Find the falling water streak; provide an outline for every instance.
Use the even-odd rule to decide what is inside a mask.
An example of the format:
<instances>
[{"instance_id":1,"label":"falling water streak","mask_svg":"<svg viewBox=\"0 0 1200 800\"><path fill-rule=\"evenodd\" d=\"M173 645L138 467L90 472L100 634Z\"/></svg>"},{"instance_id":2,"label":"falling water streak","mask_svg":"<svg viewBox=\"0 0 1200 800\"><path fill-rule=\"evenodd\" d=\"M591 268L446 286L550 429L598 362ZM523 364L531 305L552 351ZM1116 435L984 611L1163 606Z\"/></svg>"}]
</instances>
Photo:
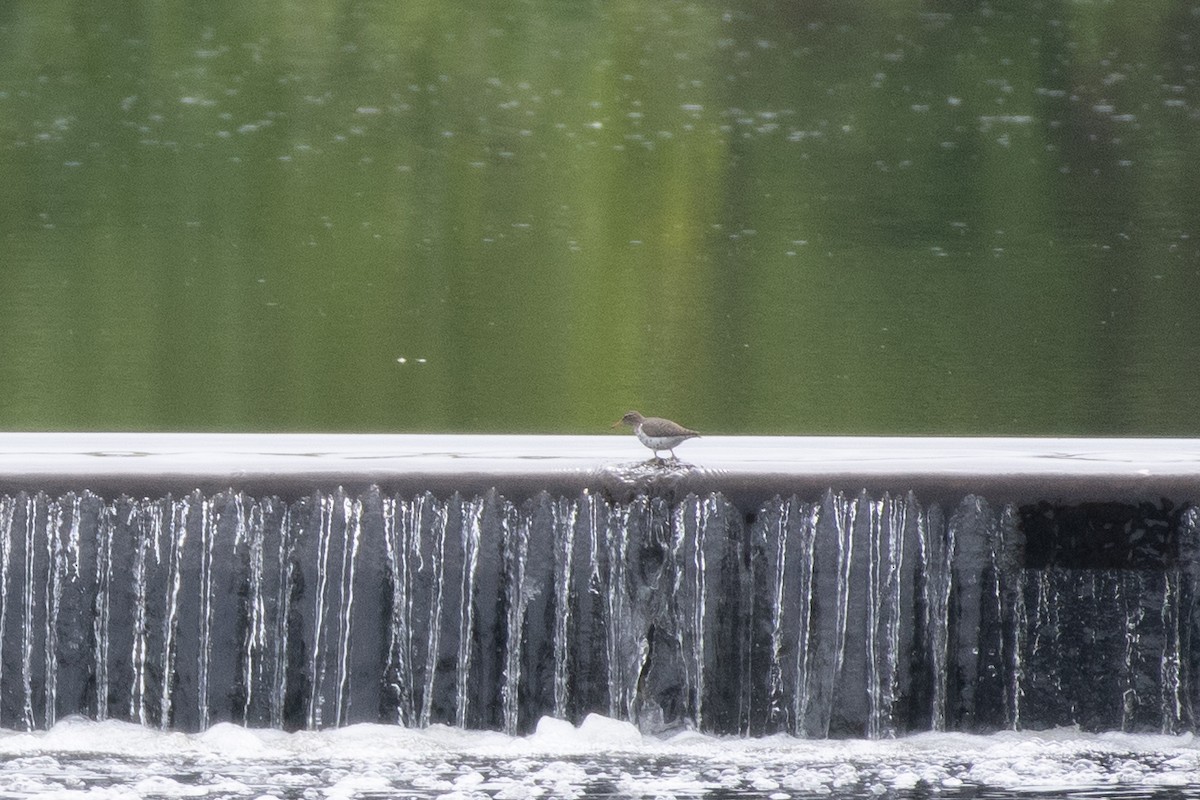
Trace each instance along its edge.
<instances>
[{"instance_id":1,"label":"falling water streak","mask_svg":"<svg viewBox=\"0 0 1200 800\"><path fill-rule=\"evenodd\" d=\"M1011 730L1017 730L1019 717L1019 680L1013 680L1020 667L1020 632L1013 626L1017 617L1019 600L1014 595L1013 581L1020 583L1019 576L1015 575L1010 562L1012 546L1011 540L1018 524L1014 517L1016 510L1012 505L1006 505L1001 515L995 546L990 549L992 600L994 613L1000 627L1000 658L1004 660L1002 668L1005 684L1003 699L1004 719L1006 727Z\"/></svg>"},{"instance_id":2,"label":"falling water streak","mask_svg":"<svg viewBox=\"0 0 1200 800\"><path fill-rule=\"evenodd\" d=\"M172 506L168 535L172 545L172 554L168 565L166 611L163 621L163 641L160 710L160 726L164 729L169 727L172 710L172 684L174 675L178 621L179 597L182 581L183 566L182 562L187 538L187 527L191 504L187 497Z\"/></svg>"},{"instance_id":3,"label":"falling water streak","mask_svg":"<svg viewBox=\"0 0 1200 800\"><path fill-rule=\"evenodd\" d=\"M322 494L319 498L320 522L318 532L317 586L314 596L314 615L313 640L309 660L308 672L310 687L307 727L312 730L321 727L324 699L322 692L325 674L325 663L323 643L328 639L325 628L326 598L329 576L329 554L332 536L333 498Z\"/></svg>"},{"instance_id":4,"label":"falling water streak","mask_svg":"<svg viewBox=\"0 0 1200 800\"><path fill-rule=\"evenodd\" d=\"M886 640L889 651L888 662L888 679L885 684L884 704L888 714L888 727L882 734L889 736L895 736L895 721L893 717L899 692L900 660L905 655L901 650L903 588L902 577L905 566L905 536L908 525L910 496L900 500L891 500L890 535L889 543L891 554L889 581L891 614L888 620L888 631Z\"/></svg>"},{"instance_id":5,"label":"falling water streak","mask_svg":"<svg viewBox=\"0 0 1200 800\"><path fill-rule=\"evenodd\" d=\"M408 689L407 704L400 711L406 715L406 725L419 724L420 717L416 704L416 691L415 662L417 657L414 648L414 625L417 597L416 574L425 570L424 558L420 546L422 539L423 522L427 496L421 496L403 506L402 529L398 529L401 563L406 580L406 598L403 613L405 628L399 642L404 649L401 657L406 670L399 674L402 688Z\"/></svg>"},{"instance_id":6,"label":"falling water streak","mask_svg":"<svg viewBox=\"0 0 1200 800\"><path fill-rule=\"evenodd\" d=\"M621 638L623 623L626 619L625 586L626 551L627 543L625 532L629 530L629 519L632 506L626 505L612 511L608 533L608 582L606 594L607 621L606 628L607 679L609 691L609 716L627 720L633 720L633 697L629 696L625 686L623 650ZM618 531L614 533L611 524L613 518L619 519Z\"/></svg>"},{"instance_id":7,"label":"falling water streak","mask_svg":"<svg viewBox=\"0 0 1200 800\"><path fill-rule=\"evenodd\" d=\"M575 530L579 504L562 497L554 507L556 536L555 593L556 609L554 643L554 716L560 719L567 719L570 644L569 635L572 626L570 596Z\"/></svg>"},{"instance_id":8,"label":"falling water streak","mask_svg":"<svg viewBox=\"0 0 1200 800\"><path fill-rule=\"evenodd\" d=\"M880 739L881 719L881 699L883 678L879 662L880 650L878 641L879 607L882 601L884 577L880 573L883 557L881 532L884 500L867 501L869 546L871 555L868 565L866 655L868 712L867 729L868 738Z\"/></svg>"},{"instance_id":9,"label":"falling water streak","mask_svg":"<svg viewBox=\"0 0 1200 800\"><path fill-rule=\"evenodd\" d=\"M938 631L934 628L941 611L937 606L938 588L941 573L937 569L940 557L942 543L937 539L937 532L932 530L933 523L930 519L930 509L918 516L918 537L920 561L924 569L923 593L923 619L933 680L930 714L932 730L941 730L941 722L944 718L940 699L944 690L944 680L941 676L945 670L944 658L945 650L937 646Z\"/></svg>"},{"instance_id":10,"label":"falling water streak","mask_svg":"<svg viewBox=\"0 0 1200 800\"><path fill-rule=\"evenodd\" d=\"M1043 645L1042 640L1043 627L1046 622L1046 607L1047 579L1046 570L1035 570L1034 599L1034 619L1032 639L1030 646L1030 655L1036 657L1041 655Z\"/></svg>"},{"instance_id":11,"label":"falling water streak","mask_svg":"<svg viewBox=\"0 0 1200 800\"><path fill-rule=\"evenodd\" d=\"M265 654L268 633L266 623L266 600L263 587L265 570L264 557L264 545L265 527L263 503L253 503L247 520L244 509L243 497L240 493L237 498L239 538L244 538L247 544L248 572L247 578L248 610L249 615L244 636L243 651L244 693L242 717L249 721L255 697L254 692L264 667L261 655Z\"/></svg>"},{"instance_id":12,"label":"falling water streak","mask_svg":"<svg viewBox=\"0 0 1200 800\"><path fill-rule=\"evenodd\" d=\"M645 671L650 653L650 639L646 636L640 636L638 642L638 650L636 675L640 677ZM638 711L638 699L636 680L630 687L628 692L627 719L637 724L639 720Z\"/></svg>"},{"instance_id":13,"label":"falling water streak","mask_svg":"<svg viewBox=\"0 0 1200 800\"><path fill-rule=\"evenodd\" d=\"M201 581L199 602L200 606L200 640L197 688L197 697L199 724L201 729L207 729L209 722L209 671L212 644L211 635L213 622L214 604L212 575L214 554L217 531L216 510L212 501L206 498L201 505Z\"/></svg>"},{"instance_id":14,"label":"falling water streak","mask_svg":"<svg viewBox=\"0 0 1200 800\"><path fill-rule=\"evenodd\" d=\"M3 670L4 660L3 655L4 643L7 639L9 565L11 557L11 532L15 510L15 500L5 495L0 501L0 680L3 680Z\"/></svg>"},{"instance_id":15,"label":"falling water streak","mask_svg":"<svg viewBox=\"0 0 1200 800\"><path fill-rule=\"evenodd\" d=\"M431 570L434 585L430 618L430 623L420 721L420 727L427 727L431 724L433 697L437 665L439 658L442 621L444 610L445 576L445 548L449 516L443 508L435 506L433 510L435 543L433 548Z\"/></svg>"},{"instance_id":16,"label":"falling water streak","mask_svg":"<svg viewBox=\"0 0 1200 800\"><path fill-rule=\"evenodd\" d=\"M399 669L397 663L399 659L399 634L403 621L403 614L399 612L403 608L405 587L401 574L396 536L395 512L396 500L392 497L383 497L381 501L381 515L391 595L390 612L390 623L388 629L388 665L385 681L395 681ZM397 717L396 722L402 726L406 724L403 714L404 710L398 683L392 685L398 701L396 708Z\"/></svg>"},{"instance_id":17,"label":"falling water streak","mask_svg":"<svg viewBox=\"0 0 1200 800\"><path fill-rule=\"evenodd\" d=\"M67 550L71 555L69 562L72 567L72 580L77 580L81 578L82 559L81 552L81 533L82 515L81 511L82 497L74 494L72 501L71 521L69 530Z\"/></svg>"},{"instance_id":18,"label":"falling water streak","mask_svg":"<svg viewBox=\"0 0 1200 800\"><path fill-rule=\"evenodd\" d=\"M1012 616L1013 620L1012 649L1010 660L1008 696L1011 710L1011 729L1022 730L1022 702L1024 697L1025 669L1024 653L1028 644L1028 615L1025 596L1027 581L1027 571L1021 568L1014 577L1017 583L1013 596Z\"/></svg>"},{"instance_id":19,"label":"falling water streak","mask_svg":"<svg viewBox=\"0 0 1200 800\"><path fill-rule=\"evenodd\" d=\"M409 569L407 540L405 523L406 507L401 503L399 526L397 522L397 499L385 498L382 505L382 513L387 560L391 582L392 596L388 651L391 662L387 679L393 681L396 703L396 722L406 727L414 723L412 712L411 653L412 637L408 611L411 580Z\"/></svg>"},{"instance_id":20,"label":"falling water streak","mask_svg":"<svg viewBox=\"0 0 1200 800\"><path fill-rule=\"evenodd\" d=\"M590 565L589 586L597 589L601 584L599 557L599 501L589 495L587 499L587 522L589 537L589 545Z\"/></svg>"},{"instance_id":21,"label":"falling water streak","mask_svg":"<svg viewBox=\"0 0 1200 800\"><path fill-rule=\"evenodd\" d=\"M346 699L350 686L349 660L352 631L355 568L362 529L362 502L357 499L352 501L346 497L342 505L344 535L347 540L342 550L340 593L340 635L338 643L338 669L335 694L335 725L344 725L348 710Z\"/></svg>"},{"instance_id":22,"label":"falling water streak","mask_svg":"<svg viewBox=\"0 0 1200 800\"><path fill-rule=\"evenodd\" d=\"M456 681L456 724L460 727L466 727L469 704L470 669L471 665L474 633L475 590L481 532L482 501L478 498L462 502L462 517L461 540L464 556L464 566L460 588L460 610Z\"/></svg>"},{"instance_id":23,"label":"falling water streak","mask_svg":"<svg viewBox=\"0 0 1200 800\"><path fill-rule=\"evenodd\" d=\"M691 573L685 568L687 555L683 551L683 546L689 539L687 535L689 527L697 533L690 539L693 543L701 534L701 500L694 494L688 496L673 509L671 529L672 533L670 551L672 563L677 565L672 586L672 597L675 605L674 612L681 620L675 631L675 640L681 654L684 713L690 715L693 725L698 726L696 710L696 665L694 643L696 635L694 612L697 600L689 595L695 591L695 586L684 586ZM688 608L693 614L686 614L683 608Z\"/></svg>"},{"instance_id":24,"label":"falling water streak","mask_svg":"<svg viewBox=\"0 0 1200 800\"><path fill-rule=\"evenodd\" d=\"M691 624L694 631L691 658L695 671L692 688L695 725L697 730L703 730L704 718L705 652L705 623L707 604L707 579L705 547L710 524L718 517L719 509L718 498L711 494L704 499L694 541L694 546L692 556L696 582Z\"/></svg>"},{"instance_id":25,"label":"falling water streak","mask_svg":"<svg viewBox=\"0 0 1200 800\"><path fill-rule=\"evenodd\" d=\"M1124 645L1122 659L1122 674L1125 680L1126 687L1123 693L1121 730L1128 733L1135 725L1135 715L1140 702L1137 689L1137 678L1135 668L1139 640L1138 629L1146 612L1138 603L1126 604L1124 624ZM1116 590L1118 598L1124 599L1122 588L1118 585ZM1095 595L1094 587L1091 594Z\"/></svg>"},{"instance_id":26,"label":"falling water streak","mask_svg":"<svg viewBox=\"0 0 1200 800\"><path fill-rule=\"evenodd\" d=\"M698 582L685 588L684 582L690 582L691 572L685 569L686 559L693 554L683 552L684 542L692 542L692 551L695 551L695 542L701 535L701 500L690 493L674 510L671 546L671 563L679 565L674 573L674 585L671 595L677 604L673 611L680 616L679 624L676 628L676 641L683 666L683 692L684 714L690 715L692 724L698 728L698 699L700 695L696 683L696 674L699 665L696 661L696 607L701 601L695 595ZM681 596L689 598L690 606L680 607L679 600ZM688 529L695 530L695 535L688 536ZM690 610L690 615L684 608Z\"/></svg>"},{"instance_id":27,"label":"falling water streak","mask_svg":"<svg viewBox=\"0 0 1200 800\"><path fill-rule=\"evenodd\" d=\"M143 530L138 530L136 534L133 569L133 582L135 594L134 625L131 658L134 676L129 702L129 715L140 724L146 724L144 709L144 702L138 702L144 697L145 687L145 652L146 606L145 597L146 591L145 566L147 545Z\"/></svg>"},{"instance_id":28,"label":"falling water streak","mask_svg":"<svg viewBox=\"0 0 1200 800\"><path fill-rule=\"evenodd\" d=\"M338 620L337 661L337 670L334 699L334 723L340 726L346 722L346 695L349 690L350 672L349 668L350 642L354 605L354 566L358 563L359 543L362 538L362 501L343 498L341 506L343 547L340 584L338 588L338 608L341 614Z\"/></svg>"},{"instance_id":29,"label":"falling water streak","mask_svg":"<svg viewBox=\"0 0 1200 800\"><path fill-rule=\"evenodd\" d=\"M96 720L101 721L108 719L109 662L109 626L111 610L112 568L112 550L115 527L115 507L111 504L103 504L100 509L97 530L96 580L97 587L96 604L96 614L93 621L94 633L94 671L96 691ZM3 616L0 612L0 644L3 640Z\"/></svg>"},{"instance_id":30,"label":"falling water streak","mask_svg":"<svg viewBox=\"0 0 1200 800\"><path fill-rule=\"evenodd\" d=\"M775 573L772 577L773 594L772 598L771 651L769 674L770 717L776 717L781 714L785 691L783 676L782 654L783 648L784 600L795 589L786 585L786 569L788 562L788 538L790 502L782 502L775 526L775 546L776 550Z\"/></svg>"},{"instance_id":31,"label":"falling water streak","mask_svg":"<svg viewBox=\"0 0 1200 800\"><path fill-rule=\"evenodd\" d=\"M939 521L937 525L932 524L927 513L922 515L921 538L923 561L926 567L925 604L929 637L931 666L933 675L933 692L931 702L931 730L944 731L946 726L948 681L949 611L953 572L951 563L954 550L954 528Z\"/></svg>"},{"instance_id":32,"label":"falling water streak","mask_svg":"<svg viewBox=\"0 0 1200 800\"><path fill-rule=\"evenodd\" d=\"M812 660L814 652L811 646L811 636L814 603L813 590L816 532L820 514L820 506L816 504L802 504L802 528L801 551L797 556L800 560L800 579L795 591L801 600L801 616L797 623L798 631L795 671L796 678L793 714L797 735L807 735L805 724L812 702ZM789 505L795 503L794 499L789 501Z\"/></svg>"},{"instance_id":33,"label":"falling water streak","mask_svg":"<svg viewBox=\"0 0 1200 800\"><path fill-rule=\"evenodd\" d=\"M1198 722L1197 693L1195 689L1200 674L1193 666L1195 659L1189 657L1196 649L1198 638L1190 621L1195 618L1197 606L1200 602L1196 595L1200 590L1200 517L1200 509L1193 505L1184 510L1180 522L1178 577L1180 597L1179 619L1176 630L1179 637L1181 696L1181 722L1186 730L1196 731Z\"/></svg>"},{"instance_id":34,"label":"falling water streak","mask_svg":"<svg viewBox=\"0 0 1200 800\"><path fill-rule=\"evenodd\" d=\"M1007 506L996 532L996 539L989 551L989 569L987 575L989 593L985 599L990 602L991 611L999 626L999 654L1002 659L1006 645L1006 631L1004 623L1005 618L1004 569L1002 562L1005 552L1006 538L1006 527L1005 518L1008 513ZM1006 690L1002 698L1005 725L1011 730L1013 714L1011 698Z\"/></svg>"},{"instance_id":35,"label":"falling water streak","mask_svg":"<svg viewBox=\"0 0 1200 800\"><path fill-rule=\"evenodd\" d=\"M526 591L525 580L530 521L529 517L522 517L514 524L506 527L506 567L509 577L507 604L507 636L505 644L505 663L501 693L503 726L505 734L516 735L519 723L519 692L521 647L528 596Z\"/></svg>"},{"instance_id":36,"label":"falling water streak","mask_svg":"<svg viewBox=\"0 0 1200 800\"><path fill-rule=\"evenodd\" d=\"M833 519L838 543L837 584L837 595L835 611L834 652L832 675L835 682L840 678L844 661L849 612L849 604L852 587L850 581L853 558L853 548L854 528L858 510L858 500L848 500L840 494L833 498ZM832 708L824 709L820 732L823 738L829 735Z\"/></svg>"},{"instance_id":37,"label":"falling water streak","mask_svg":"<svg viewBox=\"0 0 1200 800\"><path fill-rule=\"evenodd\" d=\"M894 711L900 690L900 659L906 656L901 649L903 618L904 587L902 583L904 574L906 549L905 542L910 520L910 507L916 507L914 497L910 494L901 501L893 500L891 523L891 548L893 553L891 595L893 613L888 640L891 655L887 702L890 710ZM895 726L893 719L893 733Z\"/></svg>"},{"instance_id":38,"label":"falling water streak","mask_svg":"<svg viewBox=\"0 0 1200 800\"><path fill-rule=\"evenodd\" d=\"M608 505L604 503L603 510L604 520L601 522L601 499L588 495L586 499L586 523L588 528L589 546L588 580L586 590L591 596L592 601L597 607L602 602L606 602L607 592L602 574L600 531L602 523L607 530L608 524L608 517L611 512ZM608 625L605 624L605 661L604 668L606 672L607 684L611 685L611 673L612 667L608 660L610 655ZM609 705L610 711L613 704L610 696Z\"/></svg>"},{"instance_id":39,"label":"falling water streak","mask_svg":"<svg viewBox=\"0 0 1200 800\"><path fill-rule=\"evenodd\" d=\"M174 561L179 555L175 540L175 520L178 503L167 497L155 504L154 511L156 517L154 525L154 562L157 570L161 571L165 570L167 574L167 593L155 599L164 603L164 614L169 612L169 599L171 571ZM159 660L157 666L160 672L166 675L168 658L167 654L166 619L162 623L162 650L158 654ZM165 728L167 723L160 719L160 727ZM161 696L158 710L162 710ZM170 684L164 684L165 690ZM163 548L169 548L166 553Z\"/></svg>"},{"instance_id":40,"label":"falling water streak","mask_svg":"<svg viewBox=\"0 0 1200 800\"><path fill-rule=\"evenodd\" d=\"M645 625L648 620L644 619L637 632L637 660L634 667L629 674L630 722L640 722L641 697L638 689L641 685L642 676L648 674L651 645L650 639L655 629L654 625ZM671 540L671 524L670 507L656 503L653 498L646 498L646 541L660 545L667 545ZM749 680L743 692L745 698L749 700ZM746 656L751 657L752 648L746 648ZM749 703L744 703L744 708L749 708ZM749 720L749 716L744 716L745 720Z\"/></svg>"},{"instance_id":41,"label":"falling water streak","mask_svg":"<svg viewBox=\"0 0 1200 800\"><path fill-rule=\"evenodd\" d=\"M706 553L708 534L711 524L720 518L722 511L718 497L710 493L705 499L703 507L703 517L697 533L694 555L697 583L693 623L695 631L693 659L696 666L695 695L695 708L696 726L698 730L703 730L704 714L704 692L706 677L705 649L706 645L705 632L708 602L708 590Z\"/></svg>"},{"instance_id":42,"label":"falling water streak","mask_svg":"<svg viewBox=\"0 0 1200 800\"><path fill-rule=\"evenodd\" d=\"M617 628L618 614L622 613L620 606L620 600L614 588L623 558L621 551L624 537L611 535L612 518L620 512L618 508L613 508L610 517L609 526L610 534L606 537L607 551L607 580L604 586L606 615L605 619L606 677L609 701L608 716L617 718L620 701L616 688L616 682L619 671L619 646Z\"/></svg>"},{"instance_id":43,"label":"falling water streak","mask_svg":"<svg viewBox=\"0 0 1200 800\"><path fill-rule=\"evenodd\" d=\"M603 505L605 521L601 522L601 499L588 495L586 499L586 523L588 528L589 546L588 578L586 590L591 596L592 602L597 606L606 601L607 593L602 574L600 531L601 523L607 530L610 510L607 504ZM609 653L607 623L605 627L605 672L609 685L612 667L608 663ZM611 697L608 704L611 710L612 704Z\"/></svg>"},{"instance_id":44,"label":"falling water streak","mask_svg":"<svg viewBox=\"0 0 1200 800\"><path fill-rule=\"evenodd\" d=\"M45 541L49 570L45 601L47 612L45 623L44 649L45 671L44 725L48 728L53 726L56 721L58 662L58 622L61 603L63 579L66 565L60 534L64 523L62 502L56 500L50 503L47 510L46 534Z\"/></svg>"},{"instance_id":45,"label":"falling water streak","mask_svg":"<svg viewBox=\"0 0 1200 800\"><path fill-rule=\"evenodd\" d=\"M625 699L624 718L636 724L640 722L639 713L639 699L638 689L641 676L645 674L650 653L650 639L644 623L626 632L633 637L632 643L627 637L626 644L632 644L636 649L636 654L626 670L622 672L622 686ZM651 498L646 497L639 503L645 516L646 534L650 541L661 541L654 532L659 521L656 514L656 507ZM628 591L628 585L623 580L620 585L627 606L637 607L634 594ZM624 576L629 574L630 564L626 563L622 567ZM629 516L626 516L626 523L623 530L629 531ZM628 548L626 544L622 550L628 559ZM745 656L750 655L748 647ZM629 510L632 515L633 506Z\"/></svg>"},{"instance_id":46,"label":"falling water streak","mask_svg":"<svg viewBox=\"0 0 1200 800\"><path fill-rule=\"evenodd\" d=\"M418 574L427 571L426 561L422 548L425 511L429 498L426 493L406 505L403 519L406 523L401 544L407 548L404 552L405 571L408 577L407 602L404 613L408 629L407 660L412 670L403 677L410 690L408 712L410 724L419 724L420 717L417 702L417 692L418 688L416 670L418 658L416 650L416 626L418 607L418 595ZM431 609L421 609L422 616L428 617Z\"/></svg>"},{"instance_id":47,"label":"falling water streak","mask_svg":"<svg viewBox=\"0 0 1200 800\"><path fill-rule=\"evenodd\" d=\"M271 719L273 728L282 728L287 694L287 687L289 628L288 621L290 617L292 576L292 562L290 558L290 538L292 526L292 516L291 505L286 505L280 517L278 571L278 579L280 606L276 615L273 662L275 667L272 685Z\"/></svg>"},{"instance_id":48,"label":"falling water streak","mask_svg":"<svg viewBox=\"0 0 1200 800\"><path fill-rule=\"evenodd\" d=\"M248 616L246 621L242 649L243 672L242 681L243 696L242 705L242 720L250 720L255 696L255 689L263 667L260 655L266 644L265 616L266 612L263 591L264 562L263 545L263 508L261 503L253 503L247 515L243 497L240 492L235 499L237 510L238 530L235 538L245 542L247 565L246 589L247 599L246 607Z\"/></svg>"},{"instance_id":49,"label":"falling water streak","mask_svg":"<svg viewBox=\"0 0 1200 800\"><path fill-rule=\"evenodd\" d=\"M129 700L129 716L143 726L148 723L146 701L148 654L148 564L152 542L158 536L154 520L156 512L161 525L161 509L147 500L130 505L127 527L132 533L136 519L135 549L133 571L135 598L135 608L131 662L134 677Z\"/></svg>"},{"instance_id":50,"label":"falling water streak","mask_svg":"<svg viewBox=\"0 0 1200 800\"><path fill-rule=\"evenodd\" d=\"M1052 658L1059 645L1060 626L1059 611L1060 604L1049 570L1038 570L1036 587L1035 634L1031 652L1037 655L1048 649ZM1062 671L1056 668L1050 674L1050 686L1056 695L1062 694Z\"/></svg>"},{"instance_id":51,"label":"falling water streak","mask_svg":"<svg viewBox=\"0 0 1200 800\"><path fill-rule=\"evenodd\" d=\"M949 620L951 594L953 590L953 561L956 548L956 532L953 526L945 525L945 546L941 568L942 584L939 589L940 605L940 613L937 624L940 635L939 650L943 667L938 682L939 698L936 704L938 717L941 721L941 727L934 730L945 730L949 700L948 696Z\"/></svg>"},{"instance_id":52,"label":"falling water streak","mask_svg":"<svg viewBox=\"0 0 1200 800\"><path fill-rule=\"evenodd\" d=\"M636 724L640 722L638 687L640 677L645 673L650 647L650 638L643 619L642 624L630 626L625 632L626 653L635 652L632 660L625 663L621 674L621 690L624 698L623 707L624 719ZM655 537L656 520L655 507L652 498L647 497L629 506L622 532L629 531L634 506L639 506L646 526L643 535L650 541L662 541ZM636 572L633 584L626 584L623 580L619 585L627 607L638 608L636 592ZM622 568L623 574L629 575L631 565L624 563ZM623 549L626 559L629 553L627 543ZM744 655L748 659L750 655L748 647Z\"/></svg>"},{"instance_id":53,"label":"falling water streak","mask_svg":"<svg viewBox=\"0 0 1200 800\"><path fill-rule=\"evenodd\" d=\"M1164 596L1161 611L1161 620L1164 632L1162 657L1160 661L1161 711L1161 734L1176 734L1179 730L1180 724L1184 719L1184 691L1181 678L1180 601L1179 590L1180 576L1178 568L1171 568L1164 575Z\"/></svg>"},{"instance_id":54,"label":"falling water streak","mask_svg":"<svg viewBox=\"0 0 1200 800\"><path fill-rule=\"evenodd\" d=\"M868 734L870 738L892 737L896 734L892 716L896 698L896 685L900 644L900 615L901 595L900 574L903 564L903 536L907 518L907 503L886 495L880 500L869 504L871 515L870 523L872 559L870 567L871 601L868 605L868 655L869 707Z\"/></svg>"},{"instance_id":55,"label":"falling water streak","mask_svg":"<svg viewBox=\"0 0 1200 800\"><path fill-rule=\"evenodd\" d=\"M34 724L32 694L32 665L34 649L34 626L35 588L38 582L34 575L36 550L35 539L38 502L36 496L27 496L24 538L24 562L23 566L24 584L22 588L22 637L21 670L23 695L22 722L26 730L31 730Z\"/></svg>"},{"instance_id":56,"label":"falling water streak","mask_svg":"<svg viewBox=\"0 0 1200 800\"><path fill-rule=\"evenodd\" d=\"M24 554L22 567L24 579L20 596L20 684L22 684L22 716L20 720L26 731L34 726L34 704L32 700L32 669L34 658L34 588L36 582L34 575L34 533L36 518L36 499L25 495L25 507Z\"/></svg>"}]
</instances>

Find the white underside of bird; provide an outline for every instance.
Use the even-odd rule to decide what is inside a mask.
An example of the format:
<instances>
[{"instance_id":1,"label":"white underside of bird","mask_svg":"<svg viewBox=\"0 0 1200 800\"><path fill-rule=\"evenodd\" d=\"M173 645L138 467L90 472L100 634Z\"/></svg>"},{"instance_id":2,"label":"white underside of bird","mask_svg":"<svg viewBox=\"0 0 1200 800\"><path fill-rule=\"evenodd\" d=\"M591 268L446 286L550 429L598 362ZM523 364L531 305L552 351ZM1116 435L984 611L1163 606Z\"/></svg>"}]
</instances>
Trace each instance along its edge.
<instances>
[{"instance_id":1,"label":"white underside of bird","mask_svg":"<svg viewBox=\"0 0 1200 800\"><path fill-rule=\"evenodd\" d=\"M659 449L670 451L672 456L677 458L672 449L684 441L697 435L690 433L681 435L659 436L648 435L645 431L644 426L640 425L635 429L636 436L641 443L652 450L657 457Z\"/></svg>"}]
</instances>

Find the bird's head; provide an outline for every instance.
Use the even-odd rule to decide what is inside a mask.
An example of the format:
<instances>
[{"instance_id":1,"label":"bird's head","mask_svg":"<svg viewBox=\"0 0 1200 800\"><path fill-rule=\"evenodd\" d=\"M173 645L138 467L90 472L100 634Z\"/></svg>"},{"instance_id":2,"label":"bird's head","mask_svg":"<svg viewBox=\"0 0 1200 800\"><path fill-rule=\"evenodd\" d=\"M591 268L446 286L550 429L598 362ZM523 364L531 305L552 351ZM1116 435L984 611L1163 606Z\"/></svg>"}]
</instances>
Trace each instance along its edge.
<instances>
[{"instance_id":1,"label":"bird's head","mask_svg":"<svg viewBox=\"0 0 1200 800\"><path fill-rule=\"evenodd\" d=\"M621 425L627 425L633 427L635 427L644 421L644 417L637 411L629 411L619 420L613 423L611 427L615 428Z\"/></svg>"}]
</instances>

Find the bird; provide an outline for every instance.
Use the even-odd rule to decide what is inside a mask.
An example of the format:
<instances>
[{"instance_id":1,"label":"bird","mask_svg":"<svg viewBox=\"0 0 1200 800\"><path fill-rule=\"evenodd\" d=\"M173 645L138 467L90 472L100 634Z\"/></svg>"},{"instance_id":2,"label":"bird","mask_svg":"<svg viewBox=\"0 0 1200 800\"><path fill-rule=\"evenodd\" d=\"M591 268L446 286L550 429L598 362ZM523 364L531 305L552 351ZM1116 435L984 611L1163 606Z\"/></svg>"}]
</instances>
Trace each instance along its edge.
<instances>
[{"instance_id":1,"label":"bird","mask_svg":"<svg viewBox=\"0 0 1200 800\"><path fill-rule=\"evenodd\" d=\"M654 452L655 458L659 458L658 451L664 449L669 451L673 459L678 460L678 456L674 452L674 448L680 445L685 440L701 436L697 432L686 428L670 420L656 417L645 417L637 411L630 411L612 425L613 429L622 424L633 427L634 432L641 443Z\"/></svg>"}]
</instances>

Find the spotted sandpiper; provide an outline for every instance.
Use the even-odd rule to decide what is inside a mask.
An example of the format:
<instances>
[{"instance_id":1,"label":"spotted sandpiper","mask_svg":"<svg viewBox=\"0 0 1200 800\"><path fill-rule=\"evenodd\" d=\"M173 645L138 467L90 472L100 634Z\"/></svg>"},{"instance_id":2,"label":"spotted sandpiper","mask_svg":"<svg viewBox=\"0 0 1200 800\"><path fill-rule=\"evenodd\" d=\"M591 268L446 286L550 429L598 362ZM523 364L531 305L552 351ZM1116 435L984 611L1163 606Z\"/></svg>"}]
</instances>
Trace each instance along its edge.
<instances>
[{"instance_id":1,"label":"spotted sandpiper","mask_svg":"<svg viewBox=\"0 0 1200 800\"><path fill-rule=\"evenodd\" d=\"M698 432L685 428L671 420L655 417L645 417L637 411L630 411L623 416L621 420L612 424L614 428L623 424L631 426L640 442L654 452L655 458L658 458L658 450L667 449L674 459L679 460L672 449L688 439L700 436Z\"/></svg>"}]
</instances>

